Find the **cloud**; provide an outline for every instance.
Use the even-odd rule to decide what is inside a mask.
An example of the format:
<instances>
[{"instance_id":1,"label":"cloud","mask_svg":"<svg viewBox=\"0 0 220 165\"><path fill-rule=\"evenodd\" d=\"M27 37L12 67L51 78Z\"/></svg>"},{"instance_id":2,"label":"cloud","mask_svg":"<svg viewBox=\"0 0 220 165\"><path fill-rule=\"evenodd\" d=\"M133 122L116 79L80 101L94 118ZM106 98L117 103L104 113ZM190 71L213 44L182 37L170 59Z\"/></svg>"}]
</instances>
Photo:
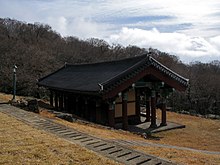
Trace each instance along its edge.
<instances>
[{"instance_id":1,"label":"cloud","mask_svg":"<svg viewBox=\"0 0 220 165\"><path fill-rule=\"evenodd\" d=\"M61 16L57 18L51 17L47 18L47 24L48 24L53 27L53 29L59 32L62 32L62 35L67 35L68 31L67 30L67 19L65 17Z\"/></svg>"},{"instance_id":2,"label":"cloud","mask_svg":"<svg viewBox=\"0 0 220 165\"><path fill-rule=\"evenodd\" d=\"M89 36L90 37L98 38L103 37L100 35L100 31L104 31L104 27L103 27L95 22L91 20L81 17L79 18L75 18L69 22L68 27L69 31L69 35L74 34L77 36L78 36L85 39L86 38Z\"/></svg>"},{"instance_id":3,"label":"cloud","mask_svg":"<svg viewBox=\"0 0 220 165\"><path fill-rule=\"evenodd\" d=\"M72 1L66 0L34 0L30 1L26 0L10 0L10 2L5 0L0 0L0 17L8 17L32 23L39 22L52 26L52 28L63 36L76 36L83 39L94 37L96 38L105 39L109 42L119 43L123 45L135 45L146 48L151 47L177 55L184 61L196 60L209 61L215 59L219 59L220 45L220 15L219 11L220 5L220 1L214 0L155 0L128 0L102 0L86 1L76 0Z\"/></svg>"},{"instance_id":4,"label":"cloud","mask_svg":"<svg viewBox=\"0 0 220 165\"><path fill-rule=\"evenodd\" d=\"M218 36L216 36L209 39L210 43L213 44L214 47L220 51L220 35Z\"/></svg>"},{"instance_id":5,"label":"cloud","mask_svg":"<svg viewBox=\"0 0 220 165\"><path fill-rule=\"evenodd\" d=\"M155 28L151 30L144 30L136 28L131 28L123 27L119 33L111 35L107 40L111 43L116 43L121 44L126 46L130 45L134 45L145 48L149 48L150 47L158 49L165 52L179 56L181 61L187 62L194 61L202 59L203 60L213 60L217 58L220 59L220 36L208 39L206 39L202 37L192 37L185 34L180 33L176 32L172 33L162 33L160 32Z\"/></svg>"},{"instance_id":6,"label":"cloud","mask_svg":"<svg viewBox=\"0 0 220 165\"><path fill-rule=\"evenodd\" d=\"M64 36L76 36L82 38L80 39L95 38L103 38L104 34L108 32L105 32L105 29L107 29L106 24L99 24L89 19L83 18L84 17L80 17L74 18L76 17L71 18L67 18L63 16L59 17L49 17L46 22L53 27L54 30L58 32L62 32L61 35Z\"/></svg>"},{"instance_id":7,"label":"cloud","mask_svg":"<svg viewBox=\"0 0 220 165\"><path fill-rule=\"evenodd\" d=\"M195 36L209 37L219 34L220 18L219 9L220 5L220 1L212 0L184 0L184 2L181 0L146 0L129 0L131 1L123 0L101 0L87 1L76 0L72 1L64 0L31 0L33 1L23 0L19 1L15 0L10 0L10 2L4 0L0 0L0 17L9 17L24 21L33 22L39 22L51 24L53 28L63 35L73 33L72 35L76 35L75 31L67 27L74 21L83 25L91 26L91 29L83 27L85 33L81 32L84 37L98 36L102 37L106 35L106 31L110 31L114 33L122 27L135 27L148 30L153 28L157 28L162 32L180 32L188 35ZM58 27L57 22L52 20L52 19L56 20L62 18L62 17L66 19L66 23L67 28L62 28ZM90 34L94 29L94 35ZM76 28L79 24L75 24ZM89 35L86 35L87 31ZM47 22L49 20L52 22Z\"/></svg>"}]
</instances>

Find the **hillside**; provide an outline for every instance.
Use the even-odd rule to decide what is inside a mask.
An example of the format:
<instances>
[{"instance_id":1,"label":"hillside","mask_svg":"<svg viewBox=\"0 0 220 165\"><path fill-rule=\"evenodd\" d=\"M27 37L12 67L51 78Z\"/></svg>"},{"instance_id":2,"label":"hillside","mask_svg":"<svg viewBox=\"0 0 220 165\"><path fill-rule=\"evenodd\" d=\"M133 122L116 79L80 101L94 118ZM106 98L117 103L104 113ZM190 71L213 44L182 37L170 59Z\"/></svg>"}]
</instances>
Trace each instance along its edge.
<instances>
[{"instance_id":1,"label":"hillside","mask_svg":"<svg viewBox=\"0 0 220 165\"><path fill-rule=\"evenodd\" d=\"M4 19L0 18L0 80L0 92L12 93L12 80L13 74L12 70L15 63L18 67L17 72L17 95L33 96L39 98L47 98L47 90L40 88L36 85L38 79L54 71L63 66L65 62L73 64L80 63L88 63L119 59L134 56L146 52L153 52L153 56L164 65L190 80L189 90L184 93L174 92L173 97L170 97L169 104L176 111L180 111L184 110L192 113L207 114L220 114L220 61L215 61L208 63L203 63L197 62L189 64L185 64L180 61L177 56L171 55L152 48L145 48L145 49L134 46L123 47L122 45L112 44L112 45L101 39L92 38L85 40L80 39L74 36L63 37L52 29L49 25L38 23L31 24L8 18Z\"/></svg>"}]
</instances>

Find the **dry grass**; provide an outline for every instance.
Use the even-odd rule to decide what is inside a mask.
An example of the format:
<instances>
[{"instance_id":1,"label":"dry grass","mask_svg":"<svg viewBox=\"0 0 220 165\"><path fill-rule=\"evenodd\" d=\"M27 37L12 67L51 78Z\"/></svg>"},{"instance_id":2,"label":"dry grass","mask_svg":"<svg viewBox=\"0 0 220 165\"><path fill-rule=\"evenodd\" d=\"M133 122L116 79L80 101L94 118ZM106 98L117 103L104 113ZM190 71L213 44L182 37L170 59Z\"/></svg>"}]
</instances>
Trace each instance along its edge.
<instances>
[{"instance_id":1,"label":"dry grass","mask_svg":"<svg viewBox=\"0 0 220 165\"><path fill-rule=\"evenodd\" d=\"M160 140L144 139L137 135L133 134L129 132L116 130L110 130L94 124L84 124L77 122L72 123L59 119L56 120L56 122L69 126L79 131L87 133L92 135L106 139L115 139L139 141L148 142L159 144L165 144L178 146L182 147L186 147L211 151L220 151L220 121L201 118L193 116L186 115L167 112L168 121L170 121L186 125L186 128L182 129L173 130L165 132L158 133L153 136L160 137ZM205 164L216 165L220 164L220 155L211 155L190 151L186 151L175 149L171 149L158 147L142 146L131 146L131 148L138 150L176 162L182 164L190 164L194 165ZM41 115L52 118L54 118L54 116L47 112L43 111L42 110ZM46 145L53 145L53 141L50 143L50 142ZM160 115L158 112L158 116L160 119ZM63 152L63 151L58 149L58 151ZM34 130L31 134L36 132Z\"/></svg>"},{"instance_id":2,"label":"dry grass","mask_svg":"<svg viewBox=\"0 0 220 165\"><path fill-rule=\"evenodd\" d=\"M185 124L187 128L172 130L155 134L153 135L161 140L157 140L156 143L173 145L183 147L187 147L197 149L212 151L220 151L220 121L216 120L206 119L193 116L179 114L171 112L168 112L168 120L174 122ZM126 131L114 130L109 130L99 126L92 124L89 125L76 122L72 123L67 122L63 120L57 119L57 122L67 125L76 129L80 131L95 135L95 136L99 136L103 138L110 139L124 139L139 140L146 141L155 142L155 140L151 139L146 140L141 137Z\"/></svg>"},{"instance_id":3,"label":"dry grass","mask_svg":"<svg viewBox=\"0 0 220 165\"><path fill-rule=\"evenodd\" d=\"M220 121L218 120L214 120L197 117L188 115L174 113L172 112L167 112L167 114L168 120L173 122L180 123L186 125L186 128L182 129L180 129L164 132L159 133L156 135L164 138L161 138L160 143L164 144L177 145L175 146L187 147L204 150L215 151L220 151Z\"/></svg>"},{"instance_id":4,"label":"dry grass","mask_svg":"<svg viewBox=\"0 0 220 165\"><path fill-rule=\"evenodd\" d=\"M102 164L110 164L108 165L118 164L118 163L98 155L91 151L85 149L76 145L63 140L39 130L33 128L17 120L2 113L0 113L0 164L75 164L83 164L81 165L88 164L95 164L93 165Z\"/></svg>"},{"instance_id":5,"label":"dry grass","mask_svg":"<svg viewBox=\"0 0 220 165\"><path fill-rule=\"evenodd\" d=\"M200 149L210 151L220 151L220 121L201 118L193 116L177 114L172 112L167 112L168 120L186 125L186 128L182 129L173 130L165 132L158 133L153 136L160 137L160 140L147 139L143 139L142 137L133 134L129 132L116 130L109 130L99 126L91 124L84 124L76 122L70 123L60 119L57 119L57 122L71 127L79 131L83 132L88 133L97 137L108 139L115 139L139 141L148 142L159 144L165 144L178 146L183 147L187 147L196 149ZM220 155L209 155L204 153L200 153L191 151L186 151L175 149L163 148L159 147L139 146L131 146L131 148L142 151L146 153L161 157L162 158L168 159L177 163L184 164L195 164L193 165L204 164L216 165L220 164Z\"/></svg>"},{"instance_id":6,"label":"dry grass","mask_svg":"<svg viewBox=\"0 0 220 165\"><path fill-rule=\"evenodd\" d=\"M55 119L55 117L56 119L55 114L51 113L44 109L40 108L40 115L45 117L48 118Z\"/></svg>"},{"instance_id":7,"label":"dry grass","mask_svg":"<svg viewBox=\"0 0 220 165\"><path fill-rule=\"evenodd\" d=\"M12 96L13 95L9 94L0 93L0 101L9 102L7 101L12 100ZM24 97L16 96L16 100L17 99L23 98Z\"/></svg>"},{"instance_id":8,"label":"dry grass","mask_svg":"<svg viewBox=\"0 0 220 165\"><path fill-rule=\"evenodd\" d=\"M146 147L134 146L131 148L145 152L155 156L168 159L179 164L198 165L219 165L220 163L220 156L218 155L213 155L203 154L195 152L189 151L181 151L176 149L172 149L157 147Z\"/></svg>"}]
</instances>

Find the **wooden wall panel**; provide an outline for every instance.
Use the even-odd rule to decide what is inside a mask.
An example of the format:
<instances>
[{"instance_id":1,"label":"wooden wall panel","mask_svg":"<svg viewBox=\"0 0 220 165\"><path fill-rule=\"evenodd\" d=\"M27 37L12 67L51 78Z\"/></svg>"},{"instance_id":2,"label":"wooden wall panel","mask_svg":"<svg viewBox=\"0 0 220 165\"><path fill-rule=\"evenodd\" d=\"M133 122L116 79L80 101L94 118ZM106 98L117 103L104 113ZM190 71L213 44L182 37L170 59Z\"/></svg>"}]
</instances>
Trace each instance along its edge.
<instances>
[{"instance_id":1,"label":"wooden wall panel","mask_svg":"<svg viewBox=\"0 0 220 165\"><path fill-rule=\"evenodd\" d=\"M128 109L128 116L135 115L135 90L132 90L128 92L128 105L127 103ZM122 117L122 101L121 97L118 97L116 100L115 111L115 115L116 119L118 117Z\"/></svg>"}]
</instances>

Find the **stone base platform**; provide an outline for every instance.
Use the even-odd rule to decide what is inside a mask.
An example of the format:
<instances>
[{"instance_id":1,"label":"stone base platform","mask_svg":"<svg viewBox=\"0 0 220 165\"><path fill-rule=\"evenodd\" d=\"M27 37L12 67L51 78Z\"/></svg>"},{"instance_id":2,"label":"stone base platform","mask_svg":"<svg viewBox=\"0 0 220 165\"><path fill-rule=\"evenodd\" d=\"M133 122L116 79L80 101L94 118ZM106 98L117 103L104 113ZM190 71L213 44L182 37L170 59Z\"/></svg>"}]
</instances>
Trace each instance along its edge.
<instances>
[{"instance_id":1,"label":"stone base platform","mask_svg":"<svg viewBox=\"0 0 220 165\"><path fill-rule=\"evenodd\" d=\"M150 126L151 122L144 122L145 118L143 118L145 117L141 118L141 123L137 125L129 125L128 127L128 131L141 134L146 133L156 133L164 131L173 130L171 129L176 129L185 128L185 125L180 124L167 121L167 125L165 126L160 126L161 121L159 120L157 120L157 126L159 127L154 128L150 128ZM118 129L122 128L122 124L116 124L116 129Z\"/></svg>"}]
</instances>

